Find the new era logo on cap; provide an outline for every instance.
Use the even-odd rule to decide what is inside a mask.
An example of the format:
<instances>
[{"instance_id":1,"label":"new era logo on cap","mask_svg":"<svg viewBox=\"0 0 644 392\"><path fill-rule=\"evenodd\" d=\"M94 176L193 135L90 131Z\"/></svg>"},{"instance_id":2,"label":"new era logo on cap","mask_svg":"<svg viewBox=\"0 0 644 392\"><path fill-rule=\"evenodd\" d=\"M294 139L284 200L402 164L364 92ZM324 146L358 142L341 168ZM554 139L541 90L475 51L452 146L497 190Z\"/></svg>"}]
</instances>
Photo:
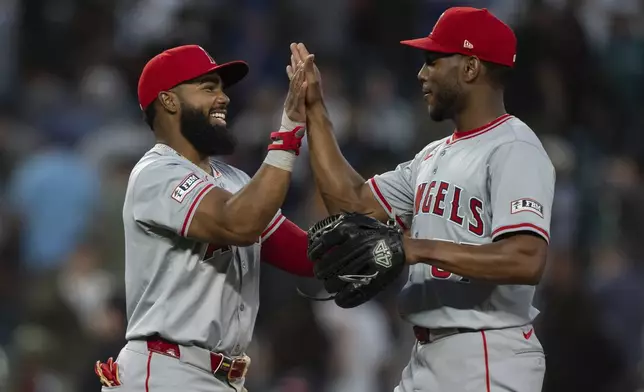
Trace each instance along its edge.
<instances>
[{"instance_id":1,"label":"new era logo on cap","mask_svg":"<svg viewBox=\"0 0 644 392\"><path fill-rule=\"evenodd\" d=\"M463 47L469 49L473 49L474 47L468 40L464 40Z\"/></svg>"}]
</instances>

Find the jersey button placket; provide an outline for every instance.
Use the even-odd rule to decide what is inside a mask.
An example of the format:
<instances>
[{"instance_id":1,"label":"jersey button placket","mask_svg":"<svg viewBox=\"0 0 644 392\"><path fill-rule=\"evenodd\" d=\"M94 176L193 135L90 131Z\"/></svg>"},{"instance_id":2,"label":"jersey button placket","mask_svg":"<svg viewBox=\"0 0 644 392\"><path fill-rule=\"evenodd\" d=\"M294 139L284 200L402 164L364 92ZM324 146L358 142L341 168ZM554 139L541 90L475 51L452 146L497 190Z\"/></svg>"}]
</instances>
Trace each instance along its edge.
<instances>
[{"instance_id":1,"label":"jersey button placket","mask_svg":"<svg viewBox=\"0 0 644 392\"><path fill-rule=\"evenodd\" d=\"M437 157L436 161L436 165L431 173L435 175L436 174L438 169L438 164L439 160ZM443 157L446 153L446 149L443 149L439 154L440 157Z\"/></svg>"}]
</instances>

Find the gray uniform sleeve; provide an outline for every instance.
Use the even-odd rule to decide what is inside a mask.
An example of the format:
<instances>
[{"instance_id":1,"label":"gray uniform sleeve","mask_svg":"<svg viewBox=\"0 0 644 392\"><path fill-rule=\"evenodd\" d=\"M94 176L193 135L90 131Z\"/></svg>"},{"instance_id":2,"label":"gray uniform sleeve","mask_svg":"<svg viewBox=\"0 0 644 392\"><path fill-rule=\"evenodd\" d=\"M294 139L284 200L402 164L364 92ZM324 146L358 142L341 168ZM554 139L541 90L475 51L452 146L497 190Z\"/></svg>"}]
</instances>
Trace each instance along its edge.
<instances>
[{"instance_id":1,"label":"gray uniform sleeve","mask_svg":"<svg viewBox=\"0 0 644 392\"><path fill-rule=\"evenodd\" d=\"M549 243L549 235L555 180L555 170L549 158L544 150L532 144L520 141L500 145L491 156L489 163L489 179L492 214L492 239L506 233L521 231L531 231L541 236Z\"/></svg>"},{"instance_id":2,"label":"gray uniform sleeve","mask_svg":"<svg viewBox=\"0 0 644 392\"><path fill-rule=\"evenodd\" d=\"M367 181L375 197L391 218L394 218L403 229L411 228L411 221L413 217L414 191L415 175L414 164L415 160L411 160L397 166L394 170L375 176Z\"/></svg>"},{"instance_id":3,"label":"gray uniform sleeve","mask_svg":"<svg viewBox=\"0 0 644 392\"><path fill-rule=\"evenodd\" d=\"M189 168L173 162L165 162L150 165L141 169L134 180L132 192L132 209L134 218L139 224L167 229L185 237L192 219L199 204L205 195L214 188L214 183L205 179L204 173L196 173Z\"/></svg>"}]
</instances>

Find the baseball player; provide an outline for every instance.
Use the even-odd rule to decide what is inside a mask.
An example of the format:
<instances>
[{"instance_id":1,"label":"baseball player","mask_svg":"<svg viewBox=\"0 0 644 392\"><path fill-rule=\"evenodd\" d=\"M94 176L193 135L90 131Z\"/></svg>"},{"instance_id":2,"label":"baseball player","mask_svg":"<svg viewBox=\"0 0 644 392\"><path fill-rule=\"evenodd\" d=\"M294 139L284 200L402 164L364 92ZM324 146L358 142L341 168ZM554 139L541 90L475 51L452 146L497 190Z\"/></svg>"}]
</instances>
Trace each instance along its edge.
<instances>
[{"instance_id":1,"label":"baseball player","mask_svg":"<svg viewBox=\"0 0 644 392\"><path fill-rule=\"evenodd\" d=\"M382 221L393 219L409 234L402 239L405 259L410 266L408 281L400 293L399 312L412 325L417 339L410 361L395 392L435 391L540 391L545 371L544 353L531 325L538 312L532 305L533 296L545 266L555 179L555 171L537 136L525 123L504 111L503 80L515 63L516 39L511 29L485 9L453 7L442 14L428 37L401 42L423 51L425 61L418 75L431 118L436 121L452 120L456 128L453 134L426 146L411 160L401 164L393 170L365 181L343 158L332 133L332 126L323 102L318 71L312 63L307 64L307 134L314 174L330 215L349 210L368 215ZM292 76L301 60L310 55L303 44L292 44L292 65L287 67L287 73ZM396 130L392 128L391 137L396 138Z\"/></svg>"},{"instance_id":2,"label":"baseball player","mask_svg":"<svg viewBox=\"0 0 644 392\"><path fill-rule=\"evenodd\" d=\"M138 83L138 100L158 143L134 166L129 180L123 211L126 245L127 343L115 361L96 362L95 370L103 385L103 390L167 392L174 391L201 392L241 391L250 359L244 354L251 338L259 304L259 265L260 259L299 276L312 276L312 265L306 257L306 234L278 211L284 199L305 127L304 100L306 86L303 70L293 77L286 101L280 130L271 134L273 140L262 166L252 179L241 171L210 156L230 154L234 148L234 139L226 127L226 108L230 100L223 91L247 75L248 66L242 61L219 64L200 46L188 45L170 49L154 57L144 67Z\"/></svg>"}]
</instances>

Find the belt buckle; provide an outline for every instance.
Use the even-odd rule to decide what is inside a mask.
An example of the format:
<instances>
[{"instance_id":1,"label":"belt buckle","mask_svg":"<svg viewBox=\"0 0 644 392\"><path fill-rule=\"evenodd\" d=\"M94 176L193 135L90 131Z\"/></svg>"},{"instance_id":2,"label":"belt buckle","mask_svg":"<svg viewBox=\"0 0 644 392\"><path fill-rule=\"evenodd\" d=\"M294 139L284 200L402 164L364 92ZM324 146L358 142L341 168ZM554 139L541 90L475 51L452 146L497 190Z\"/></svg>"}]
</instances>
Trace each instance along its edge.
<instances>
[{"instance_id":1,"label":"belt buckle","mask_svg":"<svg viewBox=\"0 0 644 392\"><path fill-rule=\"evenodd\" d=\"M423 344L429 343L429 329L423 327L415 326L414 325L413 330L413 331L417 341Z\"/></svg>"},{"instance_id":2,"label":"belt buckle","mask_svg":"<svg viewBox=\"0 0 644 392\"><path fill-rule=\"evenodd\" d=\"M232 362L230 368L228 372L227 377L229 381L234 381L245 377L247 373L251 360L246 354L241 357L235 358Z\"/></svg>"}]
</instances>

